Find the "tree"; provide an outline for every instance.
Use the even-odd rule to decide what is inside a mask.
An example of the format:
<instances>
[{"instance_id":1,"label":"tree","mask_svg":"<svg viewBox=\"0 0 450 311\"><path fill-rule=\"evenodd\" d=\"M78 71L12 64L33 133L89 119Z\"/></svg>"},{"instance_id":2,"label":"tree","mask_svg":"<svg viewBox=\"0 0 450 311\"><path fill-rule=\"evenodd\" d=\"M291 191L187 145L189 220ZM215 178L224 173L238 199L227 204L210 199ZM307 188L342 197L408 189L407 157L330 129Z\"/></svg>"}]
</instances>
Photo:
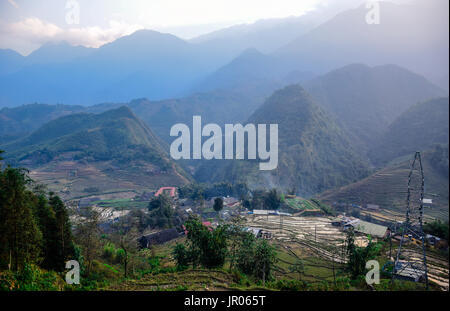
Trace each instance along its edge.
<instances>
[{"instance_id":1,"label":"tree","mask_svg":"<svg viewBox=\"0 0 450 311\"><path fill-rule=\"evenodd\" d=\"M264 205L268 208L266 209L274 210L278 209L281 203L281 197L277 189L271 189L265 196Z\"/></svg>"},{"instance_id":2,"label":"tree","mask_svg":"<svg viewBox=\"0 0 450 311\"><path fill-rule=\"evenodd\" d=\"M58 264L58 231L56 221L55 213L51 206L48 203L47 197L42 193L37 199L36 207L35 212L38 222L40 230L43 236L42 252L43 258L42 267L49 269L61 267L61 264Z\"/></svg>"},{"instance_id":3,"label":"tree","mask_svg":"<svg viewBox=\"0 0 450 311\"><path fill-rule=\"evenodd\" d=\"M188 267L190 261L189 257L189 253L184 244L178 243L177 243L173 250L172 254L176 262L177 267L181 269L186 269L184 268Z\"/></svg>"},{"instance_id":4,"label":"tree","mask_svg":"<svg viewBox=\"0 0 450 311\"><path fill-rule=\"evenodd\" d=\"M216 212L220 212L223 208L223 204L224 202L222 197L218 197L214 199L214 203L213 208Z\"/></svg>"},{"instance_id":5,"label":"tree","mask_svg":"<svg viewBox=\"0 0 450 311\"><path fill-rule=\"evenodd\" d=\"M72 259L75 254L71 225L66 207L60 197L50 193L49 203L53 210L55 215L56 235L55 239L57 242L57 258L55 259L56 263L55 269L62 272L65 268L65 261Z\"/></svg>"},{"instance_id":6,"label":"tree","mask_svg":"<svg viewBox=\"0 0 450 311\"><path fill-rule=\"evenodd\" d=\"M148 208L150 212L149 223L152 226L163 228L168 228L173 227L174 223L173 220L174 210L172 206L172 201L170 197L165 194L162 194L157 197L153 198L149 204Z\"/></svg>"},{"instance_id":7,"label":"tree","mask_svg":"<svg viewBox=\"0 0 450 311\"><path fill-rule=\"evenodd\" d=\"M240 243L240 247L237 254L237 266L240 271L246 274L250 275L254 274L254 270L255 266L254 265L255 241L256 239L254 235L248 232L246 232L242 235L242 239Z\"/></svg>"},{"instance_id":8,"label":"tree","mask_svg":"<svg viewBox=\"0 0 450 311\"><path fill-rule=\"evenodd\" d=\"M230 266L230 272L234 268L236 263L238 259L238 251L241 247L242 241L245 234L248 234L248 232L244 231L242 225L245 221L245 219L239 215L237 215L232 217L230 221L230 225L228 228L229 252Z\"/></svg>"},{"instance_id":9,"label":"tree","mask_svg":"<svg viewBox=\"0 0 450 311\"><path fill-rule=\"evenodd\" d=\"M0 265L6 265L14 270L18 270L26 263L30 263L37 262L41 251L42 236L33 213L33 193L27 190L27 186L30 182L25 169L7 167L2 171L0 171Z\"/></svg>"},{"instance_id":10,"label":"tree","mask_svg":"<svg viewBox=\"0 0 450 311\"><path fill-rule=\"evenodd\" d=\"M186 228L188 232L187 237L189 244L190 261L193 263L193 267L197 262L208 269L222 267L225 262L227 251L227 232L228 226L222 224L213 230L203 225L199 219L195 217L191 217L185 224Z\"/></svg>"},{"instance_id":11,"label":"tree","mask_svg":"<svg viewBox=\"0 0 450 311\"><path fill-rule=\"evenodd\" d=\"M122 216L115 229L116 229L113 235L113 239L123 252L123 255L121 259L121 263L124 267L124 277L127 278L128 274L128 267L133 258L136 254L138 250L138 240L139 232L137 228L138 226L138 219L135 217L130 217Z\"/></svg>"},{"instance_id":12,"label":"tree","mask_svg":"<svg viewBox=\"0 0 450 311\"><path fill-rule=\"evenodd\" d=\"M99 236L100 234L100 230L99 226L101 221L102 213L92 208L87 208L87 217L76 226L76 235L77 244L81 246L82 250L83 257L87 264L86 271L87 275L89 275L91 271L92 265L93 260L98 257L101 248Z\"/></svg>"},{"instance_id":13,"label":"tree","mask_svg":"<svg viewBox=\"0 0 450 311\"><path fill-rule=\"evenodd\" d=\"M430 223L426 223L424 226L424 232L444 239L448 241L449 237L449 226L448 222L446 223L443 222L439 220L436 220Z\"/></svg>"},{"instance_id":14,"label":"tree","mask_svg":"<svg viewBox=\"0 0 450 311\"><path fill-rule=\"evenodd\" d=\"M347 269L351 272L353 280L357 278L365 272L366 268L365 268L367 261L375 258L379 252L382 244L372 242L372 238L370 236L368 237L369 241L368 245L365 247L359 247L354 244L354 239L355 235L353 229L349 229L347 232L347 238L346 242L347 246L347 254L348 258Z\"/></svg>"},{"instance_id":15,"label":"tree","mask_svg":"<svg viewBox=\"0 0 450 311\"><path fill-rule=\"evenodd\" d=\"M254 256L254 273L255 277L262 280L265 286L265 281L271 278L271 274L272 268L276 261L276 255L275 248L269 244L266 240L257 240L256 244Z\"/></svg>"}]
</instances>

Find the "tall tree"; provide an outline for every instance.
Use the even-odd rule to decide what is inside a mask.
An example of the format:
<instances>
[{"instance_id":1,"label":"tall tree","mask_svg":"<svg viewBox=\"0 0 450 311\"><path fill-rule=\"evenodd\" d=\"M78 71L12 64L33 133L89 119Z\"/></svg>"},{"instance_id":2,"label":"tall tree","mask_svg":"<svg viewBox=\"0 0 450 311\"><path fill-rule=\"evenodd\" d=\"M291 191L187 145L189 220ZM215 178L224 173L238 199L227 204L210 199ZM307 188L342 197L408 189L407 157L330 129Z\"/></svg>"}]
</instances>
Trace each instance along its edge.
<instances>
[{"instance_id":1,"label":"tall tree","mask_svg":"<svg viewBox=\"0 0 450 311\"><path fill-rule=\"evenodd\" d=\"M258 240L256 244L254 256L255 277L262 280L265 286L265 281L271 278L271 274L273 266L276 261L276 253L275 248L271 245L265 240Z\"/></svg>"},{"instance_id":2,"label":"tall tree","mask_svg":"<svg viewBox=\"0 0 450 311\"><path fill-rule=\"evenodd\" d=\"M62 200L61 200L59 196L54 195L54 193L50 193L49 203L52 208L54 212L56 223L56 240L58 245L58 249L57 251L58 257L56 261L57 265L56 269L60 271L64 270L65 261L72 259L75 253L71 225L66 207Z\"/></svg>"},{"instance_id":3,"label":"tall tree","mask_svg":"<svg viewBox=\"0 0 450 311\"><path fill-rule=\"evenodd\" d=\"M124 277L127 278L128 276L129 264L135 256L138 250L138 236L139 238L138 221L139 221L136 217L132 216L128 216L128 217L124 215L124 210L122 207L122 216L117 224L113 235L113 239L116 244L123 250L124 255L120 262L124 267Z\"/></svg>"},{"instance_id":4,"label":"tall tree","mask_svg":"<svg viewBox=\"0 0 450 311\"><path fill-rule=\"evenodd\" d=\"M224 202L222 197L218 197L214 199L214 203L213 208L216 212L220 212L223 208L223 206Z\"/></svg>"},{"instance_id":5,"label":"tall tree","mask_svg":"<svg viewBox=\"0 0 450 311\"><path fill-rule=\"evenodd\" d=\"M18 270L26 263L37 262L40 252L42 236L33 214L32 203L32 192L27 190L27 186L30 182L26 170L8 167L0 172L0 265L7 265L14 270Z\"/></svg>"},{"instance_id":6,"label":"tall tree","mask_svg":"<svg viewBox=\"0 0 450 311\"><path fill-rule=\"evenodd\" d=\"M56 221L55 213L49 204L47 199L43 193L37 197L37 201L35 211L36 216L39 226L41 232L43 236L42 250L43 260L41 266L47 269L57 269L62 265L58 263L58 233Z\"/></svg>"},{"instance_id":7,"label":"tall tree","mask_svg":"<svg viewBox=\"0 0 450 311\"><path fill-rule=\"evenodd\" d=\"M86 272L88 276L91 272L92 264L95 258L99 257L100 245L100 225L102 217L102 212L89 208L87 211L87 217L81 222L76 226L76 232L75 236L77 241L77 244L81 246L82 250L82 254L86 263Z\"/></svg>"},{"instance_id":8,"label":"tall tree","mask_svg":"<svg viewBox=\"0 0 450 311\"><path fill-rule=\"evenodd\" d=\"M275 210L278 209L281 203L281 197L277 189L271 189L265 196L264 205L265 205L267 209Z\"/></svg>"}]
</instances>

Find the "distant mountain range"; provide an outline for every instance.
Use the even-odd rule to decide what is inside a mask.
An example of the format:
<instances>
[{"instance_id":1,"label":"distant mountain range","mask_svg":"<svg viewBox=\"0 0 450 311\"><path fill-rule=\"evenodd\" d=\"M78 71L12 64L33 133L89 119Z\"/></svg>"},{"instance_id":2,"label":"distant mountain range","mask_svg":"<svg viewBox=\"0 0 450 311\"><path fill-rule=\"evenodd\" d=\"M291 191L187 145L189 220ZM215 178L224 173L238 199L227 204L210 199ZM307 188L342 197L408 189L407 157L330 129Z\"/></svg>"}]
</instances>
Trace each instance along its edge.
<instances>
[{"instance_id":1,"label":"distant mountain range","mask_svg":"<svg viewBox=\"0 0 450 311\"><path fill-rule=\"evenodd\" d=\"M0 108L0 125L0 149L5 149L8 163L30 168L33 177L69 198L84 195L96 188L99 192L133 189L143 190L164 185L181 185L187 182L246 181L252 188L273 187L293 189L302 196L318 195L329 202L358 200L395 208L404 197L398 193L383 199L383 192L403 187L409 157L416 151L423 151L428 190L435 195L440 217L444 208L448 206L448 165L449 117L448 86L448 1L430 0L401 5L380 1L380 24L367 24L368 9L363 5L339 12L332 8L309 13L302 16L235 26L189 40L149 30L141 30L98 48L73 47L66 43L49 43L25 57L11 50L0 50ZM259 161L173 161L166 152L173 138L169 136L170 128L177 123L191 124L193 115L201 115L203 123L235 123L279 124L279 161L277 170L262 173L258 168Z\"/></svg>"},{"instance_id":2,"label":"distant mountain range","mask_svg":"<svg viewBox=\"0 0 450 311\"><path fill-rule=\"evenodd\" d=\"M377 2L380 7L380 24L368 24L366 18L369 11L365 3L354 9L345 11L277 50L274 54L281 62L288 63L295 68L318 73L324 72L353 63L363 63L372 66L388 64L395 64L421 74L448 91L449 43L449 1L432 0L428 1L414 1L409 4L400 5L383 1Z\"/></svg>"},{"instance_id":3,"label":"distant mountain range","mask_svg":"<svg viewBox=\"0 0 450 311\"><path fill-rule=\"evenodd\" d=\"M51 104L91 105L101 102L127 102L134 98L144 97L156 100L188 96L195 92L229 85L227 79L240 74L244 70L242 79L255 78L261 81L277 81L294 72L320 74L353 63L362 63L370 65L396 64L423 75L448 91L448 2L436 0L414 2L408 5L398 5L380 1L381 21L379 25L367 24L365 18L369 10L363 6L336 14L324 14L325 19L318 18L312 13L296 18L238 26L186 41L171 35L148 30L142 30L96 49L70 46L66 44L46 44L26 58L10 50L0 50L0 106L14 106L36 102L43 102ZM255 48L262 51L266 57L254 52L241 54L249 48ZM247 66L235 71L233 65L242 64L242 60L246 60Z\"/></svg>"}]
</instances>

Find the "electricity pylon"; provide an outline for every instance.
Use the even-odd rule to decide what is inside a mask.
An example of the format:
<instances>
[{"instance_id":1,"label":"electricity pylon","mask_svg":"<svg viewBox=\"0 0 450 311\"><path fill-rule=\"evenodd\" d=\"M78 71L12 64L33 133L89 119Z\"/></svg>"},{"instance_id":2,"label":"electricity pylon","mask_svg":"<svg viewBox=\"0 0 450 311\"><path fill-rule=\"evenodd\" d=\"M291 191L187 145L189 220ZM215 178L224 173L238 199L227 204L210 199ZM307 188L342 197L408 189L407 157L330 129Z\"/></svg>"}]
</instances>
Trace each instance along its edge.
<instances>
[{"instance_id":1,"label":"electricity pylon","mask_svg":"<svg viewBox=\"0 0 450 311\"><path fill-rule=\"evenodd\" d=\"M400 230L402 234L393 269L392 278L414 279L416 281L425 282L426 289L428 289L428 275L426 258L425 237L423 231L423 210L424 188L424 175L420 151L416 152L411 167L408 177L408 184L406 206L406 218Z\"/></svg>"}]
</instances>

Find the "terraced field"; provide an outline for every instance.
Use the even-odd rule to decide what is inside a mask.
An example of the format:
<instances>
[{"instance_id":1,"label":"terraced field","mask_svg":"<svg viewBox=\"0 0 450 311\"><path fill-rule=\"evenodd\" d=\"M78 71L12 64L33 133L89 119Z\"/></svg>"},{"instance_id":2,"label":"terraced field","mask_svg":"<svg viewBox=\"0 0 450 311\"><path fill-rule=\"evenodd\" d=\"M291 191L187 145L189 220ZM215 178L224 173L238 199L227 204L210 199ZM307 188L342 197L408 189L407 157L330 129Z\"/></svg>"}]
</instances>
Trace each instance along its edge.
<instances>
[{"instance_id":1,"label":"terraced field","mask_svg":"<svg viewBox=\"0 0 450 311\"><path fill-rule=\"evenodd\" d=\"M221 270L214 270L192 269L184 271L172 273L168 273L153 275L146 275L139 279L129 280L118 285L112 286L107 290L143 291L178 290L212 291L213 290L238 290L240 289L236 282L237 281L232 274Z\"/></svg>"},{"instance_id":2,"label":"terraced field","mask_svg":"<svg viewBox=\"0 0 450 311\"><path fill-rule=\"evenodd\" d=\"M320 195L319 199L330 205L335 202L349 204L353 203L359 205L372 204L376 204L381 207L380 214L394 222L396 215L404 215L406 207L407 188L408 176L410 169L409 160L381 170L366 178L355 183L340 188L327 191ZM448 178L444 176L433 167L428 159L424 156L423 160L425 177L425 197L433 199L432 207L426 208L424 214L428 219L435 218L448 221L449 217L449 194L448 190L449 184Z\"/></svg>"}]
</instances>

